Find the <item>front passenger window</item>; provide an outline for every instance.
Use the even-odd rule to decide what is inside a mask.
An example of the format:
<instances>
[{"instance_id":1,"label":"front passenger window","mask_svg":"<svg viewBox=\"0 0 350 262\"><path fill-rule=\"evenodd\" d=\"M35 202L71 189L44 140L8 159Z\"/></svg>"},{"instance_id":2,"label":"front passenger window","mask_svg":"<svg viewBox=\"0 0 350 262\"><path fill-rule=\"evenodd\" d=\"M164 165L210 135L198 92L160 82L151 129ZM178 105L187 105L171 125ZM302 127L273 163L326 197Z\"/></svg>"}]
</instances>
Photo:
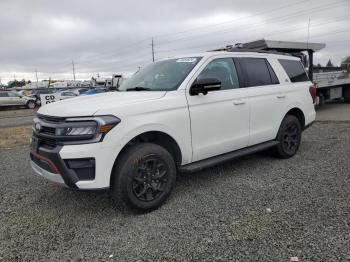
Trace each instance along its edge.
<instances>
[{"instance_id":1,"label":"front passenger window","mask_svg":"<svg viewBox=\"0 0 350 262\"><path fill-rule=\"evenodd\" d=\"M235 66L232 58L219 58L210 62L204 69L197 78L197 80L212 78L214 78L220 81L221 83L221 90L233 89L234 88L239 88L239 82Z\"/></svg>"}]
</instances>

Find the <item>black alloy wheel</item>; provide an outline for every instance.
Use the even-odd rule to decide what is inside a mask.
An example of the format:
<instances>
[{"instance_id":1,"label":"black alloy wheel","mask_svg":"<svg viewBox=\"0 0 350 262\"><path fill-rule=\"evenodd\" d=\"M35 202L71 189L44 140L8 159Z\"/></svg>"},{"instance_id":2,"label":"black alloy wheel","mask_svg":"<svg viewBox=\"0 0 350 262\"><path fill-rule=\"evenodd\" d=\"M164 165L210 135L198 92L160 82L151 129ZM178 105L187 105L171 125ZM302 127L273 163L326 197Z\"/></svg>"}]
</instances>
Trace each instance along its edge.
<instances>
[{"instance_id":1,"label":"black alloy wheel","mask_svg":"<svg viewBox=\"0 0 350 262\"><path fill-rule=\"evenodd\" d=\"M138 162L134 173L132 189L137 199L148 202L157 199L161 195L165 188L168 180L168 167L162 159L156 155L148 155Z\"/></svg>"},{"instance_id":2,"label":"black alloy wheel","mask_svg":"<svg viewBox=\"0 0 350 262\"><path fill-rule=\"evenodd\" d=\"M276 140L280 143L272 149L273 155L279 158L289 158L295 155L299 148L301 141L301 137L302 131L301 124L299 120L296 116L292 115L286 115L281 124L277 135Z\"/></svg>"},{"instance_id":3,"label":"black alloy wheel","mask_svg":"<svg viewBox=\"0 0 350 262\"><path fill-rule=\"evenodd\" d=\"M110 192L116 206L121 209L130 209L145 212L153 210L159 207L166 201L175 185L177 169L172 155L163 147L152 143L140 143L126 149L118 159L114 168L111 180L111 188Z\"/></svg>"},{"instance_id":4,"label":"black alloy wheel","mask_svg":"<svg viewBox=\"0 0 350 262\"><path fill-rule=\"evenodd\" d=\"M300 129L296 122L289 122L287 126L285 128L283 136L283 140L282 144L285 151L291 154L295 152L297 149L299 145L300 141Z\"/></svg>"}]
</instances>

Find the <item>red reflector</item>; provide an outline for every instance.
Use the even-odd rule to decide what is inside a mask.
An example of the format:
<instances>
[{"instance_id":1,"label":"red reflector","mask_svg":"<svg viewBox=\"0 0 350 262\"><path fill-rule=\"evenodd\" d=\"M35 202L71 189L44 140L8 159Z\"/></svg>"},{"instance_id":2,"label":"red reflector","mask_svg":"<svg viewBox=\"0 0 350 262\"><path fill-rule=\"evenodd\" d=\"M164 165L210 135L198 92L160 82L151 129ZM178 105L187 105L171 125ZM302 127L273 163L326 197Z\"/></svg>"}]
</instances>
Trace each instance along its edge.
<instances>
[{"instance_id":1,"label":"red reflector","mask_svg":"<svg viewBox=\"0 0 350 262\"><path fill-rule=\"evenodd\" d=\"M316 103L317 95L317 88L316 84L312 84L314 85L310 86L309 91L313 101L313 105L314 104Z\"/></svg>"}]
</instances>

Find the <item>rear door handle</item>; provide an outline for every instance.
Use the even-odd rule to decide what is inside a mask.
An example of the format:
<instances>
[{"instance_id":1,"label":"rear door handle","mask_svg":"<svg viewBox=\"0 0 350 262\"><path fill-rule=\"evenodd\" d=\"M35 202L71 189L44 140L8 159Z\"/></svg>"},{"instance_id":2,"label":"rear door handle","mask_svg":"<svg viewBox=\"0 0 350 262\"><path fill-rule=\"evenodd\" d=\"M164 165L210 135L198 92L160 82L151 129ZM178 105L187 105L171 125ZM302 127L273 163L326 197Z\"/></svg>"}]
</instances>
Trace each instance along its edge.
<instances>
[{"instance_id":1,"label":"rear door handle","mask_svg":"<svg viewBox=\"0 0 350 262\"><path fill-rule=\"evenodd\" d=\"M245 101L241 100L234 100L233 103L235 105L242 105L246 103Z\"/></svg>"},{"instance_id":2,"label":"rear door handle","mask_svg":"<svg viewBox=\"0 0 350 262\"><path fill-rule=\"evenodd\" d=\"M277 95L277 98L281 99L286 97L286 95Z\"/></svg>"}]
</instances>

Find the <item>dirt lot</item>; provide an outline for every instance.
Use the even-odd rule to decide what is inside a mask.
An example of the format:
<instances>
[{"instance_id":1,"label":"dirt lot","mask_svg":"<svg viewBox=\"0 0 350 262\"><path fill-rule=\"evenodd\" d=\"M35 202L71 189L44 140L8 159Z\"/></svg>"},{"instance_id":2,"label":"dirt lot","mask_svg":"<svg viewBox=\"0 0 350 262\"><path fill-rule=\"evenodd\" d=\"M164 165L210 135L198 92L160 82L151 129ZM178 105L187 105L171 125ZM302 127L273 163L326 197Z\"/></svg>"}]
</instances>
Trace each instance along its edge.
<instances>
[{"instance_id":1,"label":"dirt lot","mask_svg":"<svg viewBox=\"0 0 350 262\"><path fill-rule=\"evenodd\" d=\"M340 103L328 103L330 104L326 104L319 108L317 108L317 116L316 120L319 121L350 121L350 104Z\"/></svg>"},{"instance_id":2,"label":"dirt lot","mask_svg":"<svg viewBox=\"0 0 350 262\"><path fill-rule=\"evenodd\" d=\"M29 110L18 110L0 111L0 128L15 127L17 127L31 125L32 123L33 118L36 111L35 110L31 110L27 109Z\"/></svg>"},{"instance_id":3,"label":"dirt lot","mask_svg":"<svg viewBox=\"0 0 350 262\"><path fill-rule=\"evenodd\" d=\"M0 138L1 136L0 143L0 149L13 148L23 146L25 146L29 144L29 140L32 133L32 131L31 126L25 126L27 127L0 128Z\"/></svg>"},{"instance_id":4,"label":"dirt lot","mask_svg":"<svg viewBox=\"0 0 350 262\"><path fill-rule=\"evenodd\" d=\"M303 134L303 141L299 153L293 158L286 160L275 159L264 153L254 155L195 174L179 176L174 193L163 207L149 214L139 215L121 212L112 208L107 192L78 192L55 186L33 173L29 165L28 148L16 148L8 150L0 150L1 171L0 176L0 261L143 261L290 261L291 256L298 256L301 261L350 261L350 122L325 122L316 123Z\"/></svg>"}]
</instances>

